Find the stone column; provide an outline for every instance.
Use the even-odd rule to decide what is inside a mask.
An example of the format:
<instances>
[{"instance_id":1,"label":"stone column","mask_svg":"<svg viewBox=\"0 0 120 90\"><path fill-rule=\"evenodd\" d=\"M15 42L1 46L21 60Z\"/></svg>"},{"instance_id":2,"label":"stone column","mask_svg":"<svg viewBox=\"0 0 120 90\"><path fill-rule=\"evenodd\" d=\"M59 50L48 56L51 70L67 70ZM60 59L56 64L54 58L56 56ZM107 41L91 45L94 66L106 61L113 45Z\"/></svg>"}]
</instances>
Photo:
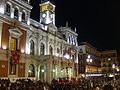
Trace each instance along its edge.
<instances>
[{"instance_id":1,"label":"stone column","mask_svg":"<svg viewBox=\"0 0 120 90\"><path fill-rule=\"evenodd\" d=\"M14 10L16 9L12 8L11 9L11 18L14 18Z\"/></svg>"},{"instance_id":2,"label":"stone column","mask_svg":"<svg viewBox=\"0 0 120 90\"><path fill-rule=\"evenodd\" d=\"M2 34L2 30L3 24L4 23L0 22L0 49L2 47L3 48L1 45ZM5 48L6 48L6 47L5 46Z\"/></svg>"},{"instance_id":3,"label":"stone column","mask_svg":"<svg viewBox=\"0 0 120 90\"><path fill-rule=\"evenodd\" d=\"M19 12L19 20L21 23L22 19L22 12Z\"/></svg>"},{"instance_id":4,"label":"stone column","mask_svg":"<svg viewBox=\"0 0 120 90\"><path fill-rule=\"evenodd\" d=\"M29 12L25 20L27 20L27 24L30 25L30 14Z\"/></svg>"},{"instance_id":5,"label":"stone column","mask_svg":"<svg viewBox=\"0 0 120 90\"><path fill-rule=\"evenodd\" d=\"M46 49L45 50L45 54L48 55L49 53L49 36L47 36L46 38L46 42L45 45L46 43L45 47Z\"/></svg>"},{"instance_id":6,"label":"stone column","mask_svg":"<svg viewBox=\"0 0 120 90\"><path fill-rule=\"evenodd\" d=\"M57 72L57 78L61 77L61 60L58 59Z\"/></svg>"}]
</instances>

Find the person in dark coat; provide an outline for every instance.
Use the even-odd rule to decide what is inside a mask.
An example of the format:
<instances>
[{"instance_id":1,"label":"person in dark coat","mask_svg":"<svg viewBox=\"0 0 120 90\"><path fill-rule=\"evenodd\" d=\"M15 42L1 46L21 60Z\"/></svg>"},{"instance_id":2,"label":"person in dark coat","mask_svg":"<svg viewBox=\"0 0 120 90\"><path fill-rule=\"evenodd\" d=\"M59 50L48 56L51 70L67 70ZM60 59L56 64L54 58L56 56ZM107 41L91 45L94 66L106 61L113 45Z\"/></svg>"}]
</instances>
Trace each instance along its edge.
<instances>
[{"instance_id":1,"label":"person in dark coat","mask_svg":"<svg viewBox=\"0 0 120 90\"><path fill-rule=\"evenodd\" d=\"M109 83L107 84L103 87L103 90L113 90L113 86Z\"/></svg>"}]
</instances>

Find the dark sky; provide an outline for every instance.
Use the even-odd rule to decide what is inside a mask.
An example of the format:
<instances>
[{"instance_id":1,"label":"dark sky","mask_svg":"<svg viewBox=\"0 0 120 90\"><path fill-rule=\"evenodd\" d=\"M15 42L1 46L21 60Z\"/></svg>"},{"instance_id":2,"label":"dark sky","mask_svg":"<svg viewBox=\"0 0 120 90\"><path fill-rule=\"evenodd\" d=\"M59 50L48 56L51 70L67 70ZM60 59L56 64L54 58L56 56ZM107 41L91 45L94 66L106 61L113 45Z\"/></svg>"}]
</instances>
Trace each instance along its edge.
<instances>
[{"instance_id":1,"label":"dark sky","mask_svg":"<svg viewBox=\"0 0 120 90\"><path fill-rule=\"evenodd\" d=\"M115 2L115 0L54 0L54 4L56 5L56 27L65 26L66 21L68 21L69 25L72 29L77 28L77 33L79 34L78 39L79 44L81 42L87 41L99 50L116 49L120 49L120 39L119 41L120 35L120 0L119 2ZM39 6L40 0L31 0L31 5L34 6L31 13L31 18L36 19L34 20L39 21Z\"/></svg>"}]
</instances>

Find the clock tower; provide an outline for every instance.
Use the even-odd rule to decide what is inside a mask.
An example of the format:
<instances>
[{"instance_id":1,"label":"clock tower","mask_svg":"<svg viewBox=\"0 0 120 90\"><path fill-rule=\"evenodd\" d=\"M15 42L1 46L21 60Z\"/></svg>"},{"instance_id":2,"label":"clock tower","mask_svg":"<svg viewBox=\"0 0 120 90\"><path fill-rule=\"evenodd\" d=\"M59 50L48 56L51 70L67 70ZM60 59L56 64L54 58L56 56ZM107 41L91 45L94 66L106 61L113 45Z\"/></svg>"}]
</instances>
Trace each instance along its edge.
<instances>
[{"instance_id":1,"label":"clock tower","mask_svg":"<svg viewBox=\"0 0 120 90\"><path fill-rule=\"evenodd\" d=\"M51 0L41 0L40 9L40 23L42 27L42 29L47 30L49 24L51 24L55 25L55 5L54 5L49 1Z\"/></svg>"}]
</instances>

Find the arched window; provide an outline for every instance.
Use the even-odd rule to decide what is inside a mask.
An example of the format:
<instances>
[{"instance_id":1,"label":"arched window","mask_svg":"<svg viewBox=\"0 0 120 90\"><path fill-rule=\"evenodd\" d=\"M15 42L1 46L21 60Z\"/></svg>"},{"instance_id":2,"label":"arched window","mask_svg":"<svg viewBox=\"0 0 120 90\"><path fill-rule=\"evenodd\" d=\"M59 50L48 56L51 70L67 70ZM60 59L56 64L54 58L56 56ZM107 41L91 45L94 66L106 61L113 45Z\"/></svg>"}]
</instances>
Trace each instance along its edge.
<instances>
[{"instance_id":1,"label":"arched window","mask_svg":"<svg viewBox=\"0 0 120 90\"><path fill-rule=\"evenodd\" d=\"M45 69L43 65L41 66L40 67L40 79L43 83L45 80Z\"/></svg>"},{"instance_id":2,"label":"arched window","mask_svg":"<svg viewBox=\"0 0 120 90\"><path fill-rule=\"evenodd\" d=\"M53 49L51 45L49 48L50 55L53 55Z\"/></svg>"},{"instance_id":3,"label":"arched window","mask_svg":"<svg viewBox=\"0 0 120 90\"><path fill-rule=\"evenodd\" d=\"M57 54L61 53L60 52L59 48L57 48Z\"/></svg>"},{"instance_id":4,"label":"arched window","mask_svg":"<svg viewBox=\"0 0 120 90\"><path fill-rule=\"evenodd\" d=\"M52 66L51 77L52 79L56 79L56 66L54 65Z\"/></svg>"},{"instance_id":5,"label":"arched window","mask_svg":"<svg viewBox=\"0 0 120 90\"><path fill-rule=\"evenodd\" d=\"M43 43L41 43L40 51L40 55L44 55L44 50L45 48Z\"/></svg>"},{"instance_id":6,"label":"arched window","mask_svg":"<svg viewBox=\"0 0 120 90\"><path fill-rule=\"evenodd\" d=\"M22 12L22 21L25 21L25 12Z\"/></svg>"},{"instance_id":7,"label":"arched window","mask_svg":"<svg viewBox=\"0 0 120 90\"><path fill-rule=\"evenodd\" d=\"M17 19L18 19L18 9L16 7L14 13L14 18Z\"/></svg>"},{"instance_id":8,"label":"arched window","mask_svg":"<svg viewBox=\"0 0 120 90\"><path fill-rule=\"evenodd\" d=\"M29 67L28 73L28 77L35 77L35 68L33 64L30 64Z\"/></svg>"},{"instance_id":9,"label":"arched window","mask_svg":"<svg viewBox=\"0 0 120 90\"><path fill-rule=\"evenodd\" d=\"M8 4L6 4L6 14L10 16L11 10L11 6Z\"/></svg>"},{"instance_id":10,"label":"arched window","mask_svg":"<svg viewBox=\"0 0 120 90\"><path fill-rule=\"evenodd\" d=\"M34 41L32 39L30 42L30 54L33 55L34 55Z\"/></svg>"}]
</instances>

